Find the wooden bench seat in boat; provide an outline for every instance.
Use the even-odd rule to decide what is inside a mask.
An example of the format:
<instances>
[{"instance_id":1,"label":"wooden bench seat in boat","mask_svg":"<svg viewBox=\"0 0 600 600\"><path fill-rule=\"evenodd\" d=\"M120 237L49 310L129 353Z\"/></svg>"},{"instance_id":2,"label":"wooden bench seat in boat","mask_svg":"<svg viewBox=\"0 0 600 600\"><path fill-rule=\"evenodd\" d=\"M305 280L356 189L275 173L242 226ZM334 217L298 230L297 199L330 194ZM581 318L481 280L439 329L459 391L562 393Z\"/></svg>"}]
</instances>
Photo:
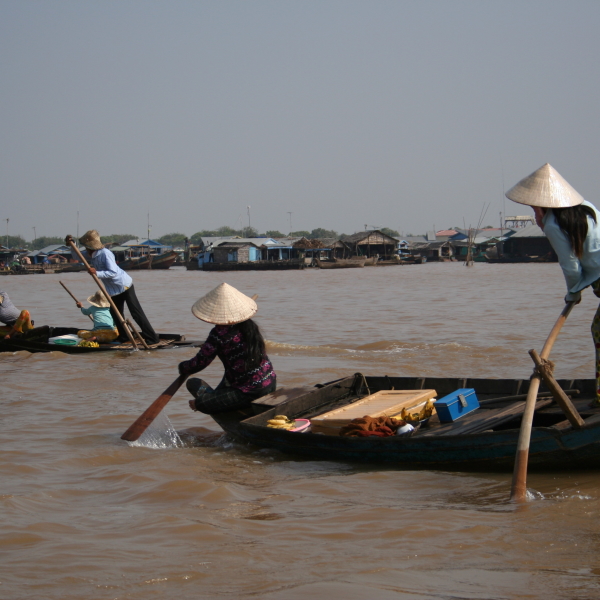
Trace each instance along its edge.
<instances>
[{"instance_id":1,"label":"wooden bench seat in boat","mask_svg":"<svg viewBox=\"0 0 600 600\"><path fill-rule=\"evenodd\" d=\"M437 415L432 416L429 422L429 426L418 431L413 435L421 437L451 435L462 435L478 433L495 428L518 417L524 412L525 406L525 401L519 401L502 408L484 409L479 409L452 423L444 424L440 424ZM537 402L535 410L539 410L551 404L553 399L544 399Z\"/></svg>"}]
</instances>

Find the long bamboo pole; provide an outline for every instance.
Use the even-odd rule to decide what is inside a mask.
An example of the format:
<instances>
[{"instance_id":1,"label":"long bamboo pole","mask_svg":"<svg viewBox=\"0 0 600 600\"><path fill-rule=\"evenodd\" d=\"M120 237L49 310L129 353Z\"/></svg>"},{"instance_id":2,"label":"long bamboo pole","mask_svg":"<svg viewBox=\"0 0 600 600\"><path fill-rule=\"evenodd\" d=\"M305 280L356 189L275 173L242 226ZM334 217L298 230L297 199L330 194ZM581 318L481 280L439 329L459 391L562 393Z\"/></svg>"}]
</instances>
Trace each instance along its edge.
<instances>
[{"instance_id":1,"label":"long bamboo pole","mask_svg":"<svg viewBox=\"0 0 600 600\"><path fill-rule=\"evenodd\" d=\"M71 292L62 281L58 281L61 285L73 299L76 303L76 304L80 304L80 302L78 300ZM93 316L88 314L89 319L93 321Z\"/></svg>"},{"instance_id":2,"label":"long bamboo pole","mask_svg":"<svg viewBox=\"0 0 600 600\"><path fill-rule=\"evenodd\" d=\"M126 322L129 327L138 339L145 349L149 350L150 349L148 345L144 339L138 331L134 327L129 319L127 319Z\"/></svg>"},{"instance_id":3,"label":"long bamboo pole","mask_svg":"<svg viewBox=\"0 0 600 600\"><path fill-rule=\"evenodd\" d=\"M526 491L527 471L532 424L536 401L541 379L541 375L536 371L531 378L519 435L512 482L510 500L522 501L526 499ZM554 343L566 319L574 306L574 302L567 302L548 337L540 355L541 359L547 359Z\"/></svg>"},{"instance_id":4,"label":"long bamboo pole","mask_svg":"<svg viewBox=\"0 0 600 600\"><path fill-rule=\"evenodd\" d=\"M73 241L70 239L68 243L78 256L100 289L102 291L114 312L117 316L119 321L126 333L134 349L137 350L137 345L130 330L125 322L123 317L114 303L111 297L106 290L103 284L96 274L91 272L91 267Z\"/></svg>"}]
</instances>

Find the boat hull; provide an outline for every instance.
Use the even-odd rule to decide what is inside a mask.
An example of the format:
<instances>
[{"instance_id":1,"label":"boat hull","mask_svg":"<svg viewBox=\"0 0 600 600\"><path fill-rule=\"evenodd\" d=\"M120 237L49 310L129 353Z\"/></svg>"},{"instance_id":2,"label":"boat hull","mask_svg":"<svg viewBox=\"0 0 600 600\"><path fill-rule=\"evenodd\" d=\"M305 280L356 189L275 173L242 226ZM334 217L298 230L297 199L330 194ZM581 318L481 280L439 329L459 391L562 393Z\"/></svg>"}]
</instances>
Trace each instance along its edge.
<instances>
[{"instance_id":1,"label":"boat hull","mask_svg":"<svg viewBox=\"0 0 600 600\"><path fill-rule=\"evenodd\" d=\"M292 259L288 260L251 261L247 262L226 262L222 263L212 262L207 262L203 263L201 269L205 271L233 271L266 270L296 270L305 268L305 263L303 259Z\"/></svg>"},{"instance_id":2,"label":"boat hull","mask_svg":"<svg viewBox=\"0 0 600 600\"><path fill-rule=\"evenodd\" d=\"M365 266L365 262L366 258L358 259L336 259L333 261L325 261L315 257L314 260L318 268L325 269L353 268L362 268Z\"/></svg>"},{"instance_id":3,"label":"boat hull","mask_svg":"<svg viewBox=\"0 0 600 600\"><path fill-rule=\"evenodd\" d=\"M325 406L349 391L355 379L351 377L328 385L284 402L258 415L251 416L238 413L223 413L212 416L226 432L257 446L272 448L288 454L323 460L343 460L390 464L403 469L441 469L467 471L508 471L513 469L519 433L520 416L513 422L509 422L505 429L458 435L446 434L438 435L423 429L411 437L348 437L306 433L300 434L266 427L266 421L276 414L284 414L290 417L303 418L318 406ZM588 415L590 423L580 429L550 425L564 421L564 416L554 407L537 411L532 431L529 458L529 468L540 470L584 469L600 467L600 418L596 421L594 414ZM436 389L440 396L462 387L474 387L480 398L489 399L515 394L515 390L526 393L529 381L514 380L419 378L400 378L366 377L371 393L383 389ZM577 402L581 412L594 395L595 380L563 381L558 382L565 389L576 387L584 398Z\"/></svg>"},{"instance_id":4,"label":"boat hull","mask_svg":"<svg viewBox=\"0 0 600 600\"><path fill-rule=\"evenodd\" d=\"M0 352L8 352L27 351L32 353L49 352L60 352L70 354L85 354L102 352L131 351L132 347L130 342L119 344L103 344L98 347L74 346L52 344L48 342L49 337L71 334L76 334L79 329L70 327L54 327L44 326L33 329L22 336L6 340L0 338ZM177 334L159 334L160 342L156 344L150 345L150 350L156 350L179 347L198 347L202 342L194 341L187 341L184 336ZM138 342L138 347L143 347Z\"/></svg>"},{"instance_id":5,"label":"boat hull","mask_svg":"<svg viewBox=\"0 0 600 600\"><path fill-rule=\"evenodd\" d=\"M178 254L174 250L161 255L148 255L141 257L137 260L127 259L118 263L119 267L126 271L135 270L154 269L168 269L178 260Z\"/></svg>"}]
</instances>

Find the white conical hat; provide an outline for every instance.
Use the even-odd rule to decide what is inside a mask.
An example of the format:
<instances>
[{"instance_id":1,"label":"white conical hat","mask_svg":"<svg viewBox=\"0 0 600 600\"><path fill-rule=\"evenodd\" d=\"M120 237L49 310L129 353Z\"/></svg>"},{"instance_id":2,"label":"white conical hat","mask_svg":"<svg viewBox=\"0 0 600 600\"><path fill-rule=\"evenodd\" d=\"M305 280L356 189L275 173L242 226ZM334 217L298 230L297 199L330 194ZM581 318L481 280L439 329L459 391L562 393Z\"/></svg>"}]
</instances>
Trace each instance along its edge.
<instances>
[{"instance_id":1,"label":"white conical hat","mask_svg":"<svg viewBox=\"0 0 600 600\"><path fill-rule=\"evenodd\" d=\"M258 308L256 302L251 298L242 293L235 288L226 283L223 283L198 300L192 307L192 312L197 318L212 324L225 325L230 325L240 323L250 318L257 312Z\"/></svg>"},{"instance_id":2,"label":"white conical hat","mask_svg":"<svg viewBox=\"0 0 600 600\"><path fill-rule=\"evenodd\" d=\"M565 208L582 204L584 199L550 164L547 163L511 188L505 195L509 199L522 204L547 208Z\"/></svg>"}]
</instances>

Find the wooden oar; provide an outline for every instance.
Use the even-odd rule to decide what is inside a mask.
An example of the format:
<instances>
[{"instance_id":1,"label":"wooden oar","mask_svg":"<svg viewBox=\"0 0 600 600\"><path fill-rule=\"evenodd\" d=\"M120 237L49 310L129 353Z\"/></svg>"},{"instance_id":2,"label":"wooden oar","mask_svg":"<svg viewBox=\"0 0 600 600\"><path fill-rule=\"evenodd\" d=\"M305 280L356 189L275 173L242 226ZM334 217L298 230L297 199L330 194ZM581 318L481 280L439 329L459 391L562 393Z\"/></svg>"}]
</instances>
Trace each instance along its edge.
<instances>
[{"instance_id":1,"label":"wooden oar","mask_svg":"<svg viewBox=\"0 0 600 600\"><path fill-rule=\"evenodd\" d=\"M68 243L78 256L106 298L114 312L117 316L123 329L124 329L134 349L137 350L137 345L133 336L123 318L123 317L117 308L112 299L106 290L103 284L96 274L90 272L90 266L80 251L71 239Z\"/></svg>"},{"instance_id":2,"label":"wooden oar","mask_svg":"<svg viewBox=\"0 0 600 600\"><path fill-rule=\"evenodd\" d=\"M187 379L188 375L180 375L146 410L128 429L121 437L121 439L132 442L137 441L148 427L155 419L172 397L178 390L185 380Z\"/></svg>"},{"instance_id":3,"label":"wooden oar","mask_svg":"<svg viewBox=\"0 0 600 600\"><path fill-rule=\"evenodd\" d=\"M71 292L62 281L58 281L61 285L73 299L76 303L77 304L81 304L78 300ZM90 314L86 315L93 321L93 319L92 315L88 315Z\"/></svg>"},{"instance_id":4,"label":"wooden oar","mask_svg":"<svg viewBox=\"0 0 600 600\"><path fill-rule=\"evenodd\" d=\"M526 485L529 450L533 417L535 409L536 399L542 376L536 371L531 378L519 435L512 482L510 500L522 501L526 499ZM567 302L546 341L540 355L541 359L547 359L554 343L566 319L574 306L574 302Z\"/></svg>"}]
</instances>

